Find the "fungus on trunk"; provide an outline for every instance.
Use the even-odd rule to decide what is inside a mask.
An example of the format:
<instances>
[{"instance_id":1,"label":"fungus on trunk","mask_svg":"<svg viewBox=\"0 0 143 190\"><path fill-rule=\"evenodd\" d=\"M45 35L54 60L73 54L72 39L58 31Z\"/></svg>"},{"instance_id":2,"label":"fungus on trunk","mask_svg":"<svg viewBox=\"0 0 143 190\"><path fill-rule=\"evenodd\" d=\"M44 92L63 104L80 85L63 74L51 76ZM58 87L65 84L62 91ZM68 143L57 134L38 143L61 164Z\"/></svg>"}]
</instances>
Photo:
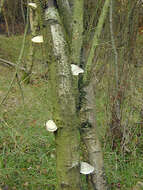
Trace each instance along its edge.
<instances>
[{"instance_id":1,"label":"fungus on trunk","mask_svg":"<svg viewBox=\"0 0 143 190\"><path fill-rule=\"evenodd\" d=\"M53 132L57 130L57 127L54 121L52 120L48 120L46 123L46 127L47 131L52 132Z\"/></svg>"},{"instance_id":2,"label":"fungus on trunk","mask_svg":"<svg viewBox=\"0 0 143 190\"><path fill-rule=\"evenodd\" d=\"M31 39L33 41L31 42L38 43L43 43L43 36L41 35L37 36L36 36Z\"/></svg>"}]
</instances>

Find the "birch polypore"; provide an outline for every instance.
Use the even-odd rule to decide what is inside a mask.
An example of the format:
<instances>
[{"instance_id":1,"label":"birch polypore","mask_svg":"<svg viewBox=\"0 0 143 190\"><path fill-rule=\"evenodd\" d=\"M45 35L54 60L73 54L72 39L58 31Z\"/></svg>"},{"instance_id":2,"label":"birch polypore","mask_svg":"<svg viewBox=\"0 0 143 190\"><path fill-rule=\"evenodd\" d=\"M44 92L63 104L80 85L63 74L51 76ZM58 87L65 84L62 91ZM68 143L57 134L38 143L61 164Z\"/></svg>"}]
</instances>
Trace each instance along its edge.
<instances>
[{"instance_id":1,"label":"birch polypore","mask_svg":"<svg viewBox=\"0 0 143 190\"><path fill-rule=\"evenodd\" d=\"M36 36L31 39L33 41L31 42L38 43L43 43L43 36L41 35L37 36Z\"/></svg>"},{"instance_id":2,"label":"birch polypore","mask_svg":"<svg viewBox=\"0 0 143 190\"><path fill-rule=\"evenodd\" d=\"M52 120L48 120L46 123L46 127L47 131L52 132L53 132L57 130L57 127L54 121Z\"/></svg>"},{"instance_id":3,"label":"birch polypore","mask_svg":"<svg viewBox=\"0 0 143 190\"><path fill-rule=\"evenodd\" d=\"M95 168L86 162L81 162L80 169L80 173L83 174L87 175L93 173L94 169Z\"/></svg>"},{"instance_id":4,"label":"birch polypore","mask_svg":"<svg viewBox=\"0 0 143 190\"><path fill-rule=\"evenodd\" d=\"M28 2L28 6L34 9L38 8L37 7L37 4L35 3L31 3L33 2L29 3Z\"/></svg>"},{"instance_id":5,"label":"birch polypore","mask_svg":"<svg viewBox=\"0 0 143 190\"><path fill-rule=\"evenodd\" d=\"M84 70L78 66L74 64L71 64L71 68L72 74L76 76L80 74L80 73L84 73Z\"/></svg>"}]
</instances>

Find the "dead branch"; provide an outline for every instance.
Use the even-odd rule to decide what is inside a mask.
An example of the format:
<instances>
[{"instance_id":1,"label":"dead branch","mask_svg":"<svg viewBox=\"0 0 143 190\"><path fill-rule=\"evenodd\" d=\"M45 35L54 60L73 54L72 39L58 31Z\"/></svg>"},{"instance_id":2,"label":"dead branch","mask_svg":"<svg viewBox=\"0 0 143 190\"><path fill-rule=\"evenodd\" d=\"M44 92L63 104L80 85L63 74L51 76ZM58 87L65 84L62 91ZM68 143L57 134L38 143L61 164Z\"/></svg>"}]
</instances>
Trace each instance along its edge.
<instances>
[{"instance_id":1,"label":"dead branch","mask_svg":"<svg viewBox=\"0 0 143 190\"><path fill-rule=\"evenodd\" d=\"M18 65L7 60L0 58L0 64L4 66L6 66L10 67L8 66L12 67L16 67ZM19 67L20 70L25 71L27 70L23 67Z\"/></svg>"}]
</instances>

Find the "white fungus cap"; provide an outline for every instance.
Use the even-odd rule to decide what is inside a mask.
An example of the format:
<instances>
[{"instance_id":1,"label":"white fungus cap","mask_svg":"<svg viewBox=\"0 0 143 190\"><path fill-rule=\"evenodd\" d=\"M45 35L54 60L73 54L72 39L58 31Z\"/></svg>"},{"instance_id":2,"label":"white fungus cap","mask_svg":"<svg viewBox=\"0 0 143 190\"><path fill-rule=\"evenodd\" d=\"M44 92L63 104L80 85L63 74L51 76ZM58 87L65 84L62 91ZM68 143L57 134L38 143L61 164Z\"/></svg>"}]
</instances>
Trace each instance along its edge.
<instances>
[{"instance_id":1,"label":"white fungus cap","mask_svg":"<svg viewBox=\"0 0 143 190\"><path fill-rule=\"evenodd\" d=\"M27 4L32 8L36 9L37 7L36 3L31 3L33 2Z\"/></svg>"},{"instance_id":2,"label":"white fungus cap","mask_svg":"<svg viewBox=\"0 0 143 190\"><path fill-rule=\"evenodd\" d=\"M80 173L83 174L87 175L92 173L94 171L94 167L89 164L85 162L81 162L80 167Z\"/></svg>"},{"instance_id":3,"label":"white fungus cap","mask_svg":"<svg viewBox=\"0 0 143 190\"><path fill-rule=\"evenodd\" d=\"M76 76L80 74L80 73L84 73L84 70L78 66L74 64L71 64L71 68L72 74Z\"/></svg>"},{"instance_id":4,"label":"white fungus cap","mask_svg":"<svg viewBox=\"0 0 143 190\"><path fill-rule=\"evenodd\" d=\"M56 131L57 129L57 127L53 120L48 120L46 123L46 127L47 131L52 132Z\"/></svg>"},{"instance_id":5,"label":"white fungus cap","mask_svg":"<svg viewBox=\"0 0 143 190\"><path fill-rule=\"evenodd\" d=\"M36 36L31 39L33 41L31 42L38 43L43 43L43 36L41 35L37 36Z\"/></svg>"}]
</instances>

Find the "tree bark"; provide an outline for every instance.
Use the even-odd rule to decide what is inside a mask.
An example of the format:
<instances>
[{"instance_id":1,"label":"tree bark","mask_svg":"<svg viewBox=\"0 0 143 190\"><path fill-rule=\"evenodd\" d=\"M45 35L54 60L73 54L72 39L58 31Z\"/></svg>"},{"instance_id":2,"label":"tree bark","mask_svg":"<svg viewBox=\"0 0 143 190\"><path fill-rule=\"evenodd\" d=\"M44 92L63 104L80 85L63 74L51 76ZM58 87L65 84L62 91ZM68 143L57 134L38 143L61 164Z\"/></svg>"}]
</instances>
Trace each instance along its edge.
<instances>
[{"instance_id":1,"label":"tree bark","mask_svg":"<svg viewBox=\"0 0 143 190\"><path fill-rule=\"evenodd\" d=\"M91 73L93 66L93 59L95 54L95 50L97 47L99 42L99 38L101 34L103 27L103 25L105 21L108 11L110 3L111 0L106 0L105 2L100 16L98 22L95 32L91 48L89 54L86 65L85 66L85 70L84 77L83 79L84 83L88 83L89 79L90 80L91 75L92 71Z\"/></svg>"},{"instance_id":2,"label":"tree bark","mask_svg":"<svg viewBox=\"0 0 143 190\"><path fill-rule=\"evenodd\" d=\"M50 74L49 79L51 85L53 100L53 107L54 112L53 117L58 127L58 130L55 135L56 137L57 166L58 189L64 189L68 190L75 189L80 189L79 161L79 137L77 125L79 124L77 118L78 113L77 113L74 93L73 84L77 91L77 83L75 83L76 79L71 76L70 59L69 51L68 46L64 39L61 20L60 19L57 10L53 6L54 4L52 0L49 0L49 6L48 11L46 11L46 17L50 25L52 38L53 42L53 48L55 59L51 65L50 63L49 70ZM86 129L83 129L83 138L87 148L90 163L94 166L95 170L92 176L92 181L93 185L92 189L103 190L107 190L105 175L103 167L103 160L101 146L96 131L96 127L94 111L94 102L93 81L87 81L90 83L84 87L84 91L87 95L82 98L86 100L85 101L82 106L81 111L81 121L84 117L83 125L88 124ZM73 18L72 22L75 24L72 29L72 39L71 52L72 62L79 65L81 60L80 54L81 54L82 43L83 19L83 0L73 1ZM105 10L104 15L102 12L102 22L100 19L98 31L96 34L96 40L99 36L102 28L109 4L109 0L107 0L108 4L104 8Z\"/></svg>"},{"instance_id":3,"label":"tree bark","mask_svg":"<svg viewBox=\"0 0 143 190\"><path fill-rule=\"evenodd\" d=\"M49 68L50 76L50 81L52 85L53 102L54 111L53 118L58 127L56 134L55 132L56 142L56 147L57 161L56 159L57 167L57 172L58 190L80 190L80 184L79 161L79 139L78 120L76 114L76 110L75 99L73 95L72 81L71 68L69 59L68 54L69 56L67 45L63 35L63 32L59 15L56 9L52 6L48 8L46 19L47 17L50 25L50 26L53 43L53 50L55 58L55 61L51 64Z\"/></svg>"},{"instance_id":4,"label":"tree bark","mask_svg":"<svg viewBox=\"0 0 143 190\"><path fill-rule=\"evenodd\" d=\"M95 50L98 46L99 40L99 38L103 29L103 25L109 9L110 1L111 0L106 0L102 9L101 14L99 18L95 33L94 35L92 44L87 61L85 64L85 72L83 78L83 85L84 85L82 94L86 94L82 100L81 105L81 119L82 125L81 123L83 134L82 132L82 137L85 144L86 145L89 158L90 164L94 166L95 170L93 174L92 175L92 179L93 189L101 190L106 190L108 189L105 177L104 166L102 151L99 139L97 132L95 109L95 94L93 89L97 89L96 88L95 84L94 86L95 80L92 75L93 61L94 56L95 54Z\"/></svg>"},{"instance_id":5,"label":"tree bark","mask_svg":"<svg viewBox=\"0 0 143 190\"><path fill-rule=\"evenodd\" d=\"M71 54L71 61L74 65L75 64L79 65L81 60L81 51L83 43L83 19L84 1L82 0L74 0L73 8L73 12L72 27L72 37Z\"/></svg>"},{"instance_id":6,"label":"tree bark","mask_svg":"<svg viewBox=\"0 0 143 190\"><path fill-rule=\"evenodd\" d=\"M64 26L66 33L67 31L67 35L70 39L72 35L72 11L68 0L57 0L57 3L59 8L59 12L61 16Z\"/></svg>"},{"instance_id":7,"label":"tree bark","mask_svg":"<svg viewBox=\"0 0 143 190\"><path fill-rule=\"evenodd\" d=\"M105 175L104 168L104 163L103 158L101 145L99 139L97 132L96 116L95 111L95 94L94 89L96 88L95 83L95 79L92 78L92 79L88 85L83 89L85 93L86 94L84 99L83 106L81 109L81 121L82 129L81 127L82 133L82 137L85 144L86 145L90 163L95 169L93 173L93 174L90 175L92 176L91 181L93 185L93 189L100 190L106 190L108 189Z\"/></svg>"}]
</instances>

